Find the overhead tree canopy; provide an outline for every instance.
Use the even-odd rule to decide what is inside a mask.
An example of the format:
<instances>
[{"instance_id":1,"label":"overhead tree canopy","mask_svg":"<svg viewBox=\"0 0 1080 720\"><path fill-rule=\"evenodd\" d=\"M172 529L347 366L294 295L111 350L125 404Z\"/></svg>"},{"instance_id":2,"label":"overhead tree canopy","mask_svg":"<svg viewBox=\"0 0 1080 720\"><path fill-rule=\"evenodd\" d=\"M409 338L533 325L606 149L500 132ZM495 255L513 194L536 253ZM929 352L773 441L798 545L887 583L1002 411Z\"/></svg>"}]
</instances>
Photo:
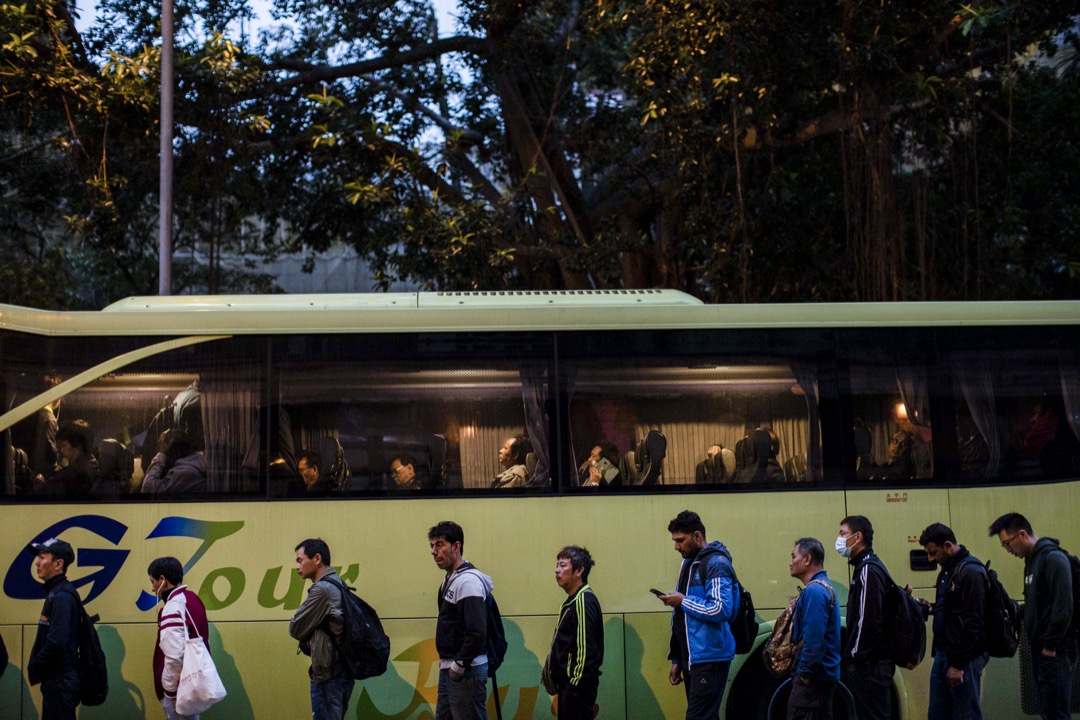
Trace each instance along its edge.
<instances>
[{"instance_id":1,"label":"overhead tree canopy","mask_svg":"<svg viewBox=\"0 0 1080 720\"><path fill-rule=\"evenodd\" d=\"M344 242L372 260L383 284L402 279L444 289L672 287L718 302L1077 297L1080 211L1077 22L1073 2L874 2L806 3L637 0L461 0L456 31L439 35L427 0L277 0L274 27L253 35L246 0L200 0L179 4L176 168L178 287L214 292L270 288L273 279L225 272L222 254L241 251L266 257L303 248L313 253ZM64 2L1 7L0 68L0 206L5 300L47 306L98 307L119 296L156 289L158 3L103 0L93 28L80 38Z\"/></svg>"}]
</instances>

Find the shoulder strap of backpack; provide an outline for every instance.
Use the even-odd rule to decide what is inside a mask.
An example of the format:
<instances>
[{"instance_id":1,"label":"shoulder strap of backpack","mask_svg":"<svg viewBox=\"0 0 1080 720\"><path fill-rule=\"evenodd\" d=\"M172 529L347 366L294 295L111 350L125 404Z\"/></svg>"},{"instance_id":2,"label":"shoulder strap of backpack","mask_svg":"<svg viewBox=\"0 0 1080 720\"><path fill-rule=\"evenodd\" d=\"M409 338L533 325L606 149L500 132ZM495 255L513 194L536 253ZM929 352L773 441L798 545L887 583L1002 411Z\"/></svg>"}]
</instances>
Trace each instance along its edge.
<instances>
[{"instance_id":1,"label":"shoulder strap of backpack","mask_svg":"<svg viewBox=\"0 0 1080 720\"><path fill-rule=\"evenodd\" d=\"M829 595L829 600L826 608L831 612L836 600L835 592L830 583L824 580L819 579L811 580L811 584L817 584L825 587Z\"/></svg>"},{"instance_id":2,"label":"shoulder strap of backpack","mask_svg":"<svg viewBox=\"0 0 1080 720\"><path fill-rule=\"evenodd\" d=\"M734 570L733 563L722 555L717 555L708 557L706 561L697 563L697 571L701 585L706 588L706 583L705 566L715 558L717 561L727 565L730 570L733 583L736 589L741 587L738 582L737 576Z\"/></svg>"}]
</instances>

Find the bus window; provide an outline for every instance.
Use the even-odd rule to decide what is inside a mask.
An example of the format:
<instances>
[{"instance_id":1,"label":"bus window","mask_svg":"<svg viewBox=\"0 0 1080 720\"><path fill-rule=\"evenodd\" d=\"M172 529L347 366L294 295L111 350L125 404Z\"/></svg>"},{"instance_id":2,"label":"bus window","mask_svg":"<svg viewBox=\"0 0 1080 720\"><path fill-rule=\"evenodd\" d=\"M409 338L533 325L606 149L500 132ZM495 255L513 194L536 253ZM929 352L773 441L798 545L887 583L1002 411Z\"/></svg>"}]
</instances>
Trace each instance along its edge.
<instances>
[{"instance_id":1,"label":"bus window","mask_svg":"<svg viewBox=\"0 0 1080 720\"><path fill-rule=\"evenodd\" d=\"M859 481L906 482L933 477L933 445L925 370L911 366L891 367L853 365L850 372L852 403L855 422L852 432L855 451L855 475Z\"/></svg>"},{"instance_id":2,"label":"bus window","mask_svg":"<svg viewBox=\"0 0 1080 720\"><path fill-rule=\"evenodd\" d=\"M817 426L817 384L813 371L798 372L789 364L772 359L727 358L706 361L696 358L690 367L685 358L642 362L577 360L566 366L574 476L570 485L611 487L645 485L737 487L815 481L821 472L808 458L820 456L810 448L821 436L810 429Z\"/></svg>"},{"instance_id":3,"label":"bus window","mask_svg":"<svg viewBox=\"0 0 1080 720\"><path fill-rule=\"evenodd\" d=\"M962 479L1005 477L1033 478L1069 476L1080 469L1080 431L1075 411L1080 403L1080 381L1074 355L1068 352L1054 353L1032 350L1004 350L981 353L957 353L952 360L956 393L958 445L960 453Z\"/></svg>"},{"instance_id":4,"label":"bus window","mask_svg":"<svg viewBox=\"0 0 1080 720\"><path fill-rule=\"evenodd\" d=\"M303 465L317 464L320 470L304 474L281 458L272 458L271 495L299 497L342 493L383 494L546 488L551 484L544 399L548 396L546 364L492 356L488 351L474 357L445 346L418 353L415 338L302 336L278 342L272 394L283 416L287 416L296 457L307 457Z\"/></svg>"}]
</instances>

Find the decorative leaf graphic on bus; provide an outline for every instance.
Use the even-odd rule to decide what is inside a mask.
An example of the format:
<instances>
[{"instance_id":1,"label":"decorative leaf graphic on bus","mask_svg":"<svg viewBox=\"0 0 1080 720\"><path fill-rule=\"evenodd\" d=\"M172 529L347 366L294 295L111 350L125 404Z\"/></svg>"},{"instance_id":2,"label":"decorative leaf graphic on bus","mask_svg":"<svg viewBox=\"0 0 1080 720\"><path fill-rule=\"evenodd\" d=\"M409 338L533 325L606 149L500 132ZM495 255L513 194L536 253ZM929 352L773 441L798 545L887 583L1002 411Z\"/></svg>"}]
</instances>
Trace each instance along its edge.
<instances>
[{"instance_id":1,"label":"decorative leaf graphic on bus","mask_svg":"<svg viewBox=\"0 0 1080 720\"><path fill-rule=\"evenodd\" d=\"M42 531L25 543L7 571L4 581L4 593L14 599L40 599L45 597L43 585L36 581L30 571L35 556L26 547L27 543L38 542L58 536L70 529L83 529L95 534L116 546L128 530L126 525L107 517L96 515L78 515L58 522ZM92 583L92 587L84 602L89 603L104 592L118 574L131 550L81 547L77 546L74 567L98 567L102 569L71 581L76 588Z\"/></svg>"},{"instance_id":2,"label":"decorative leaf graphic on bus","mask_svg":"<svg viewBox=\"0 0 1080 720\"><path fill-rule=\"evenodd\" d=\"M356 707L356 719L361 720L375 719L382 720L432 720L438 693L438 684L428 684L430 679L438 677L439 658L434 639L430 638L413 645L394 657L390 670L384 675L362 685ZM518 687L518 701L513 720L529 720L534 717L539 689L538 685ZM404 697L411 686L412 695L408 705L398 712L390 713L380 710L376 704L376 698L382 701ZM513 676L508 680L500 674L499 683L500 699L505 712L513 684ZM416 664L416 676L411 682L397 673L399 665ZM495 716L489 681L488 716Z\"/></svg>"},{"instance_id":3,"label":"decorative leaf graphic on bus","mask_svg":"<svg viewBox=\"0 0 1080 720\"><path fill-rule=\"evenodd\" d=\"M222 539L239 531L245 525L244 521L208 521L182 517L173 516L162 519L146 538L149 539L172 537L188 537L204 540L189 560L184 563L183 570L185 574L201 559L213 544ZM142 611L151 610L159 601L155 596L143 590L135 604Z\"/></svg>"}]
</instances>

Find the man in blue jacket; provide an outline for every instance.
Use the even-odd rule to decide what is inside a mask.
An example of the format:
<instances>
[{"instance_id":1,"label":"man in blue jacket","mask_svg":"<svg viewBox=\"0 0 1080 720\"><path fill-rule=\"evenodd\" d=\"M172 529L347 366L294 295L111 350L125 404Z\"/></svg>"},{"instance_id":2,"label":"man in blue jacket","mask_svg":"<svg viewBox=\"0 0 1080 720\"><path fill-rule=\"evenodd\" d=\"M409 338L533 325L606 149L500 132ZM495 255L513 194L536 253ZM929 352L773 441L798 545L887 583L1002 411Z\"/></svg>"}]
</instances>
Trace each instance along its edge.
<instances>
[{"instance_id":1,"label":"man in blue jacket","mask_svg":"<svg viewBox=\"0 0 1080 720\"><path fill-rule=\"evenodd\" d=\"M51 538L42 542L32 544L27 547L37 555L35 569L38 577L43 581L46 598L39 620L36 637L31 651L27 668L28 679L31 685L41 684L42 700L42 720L75 720L80 694L80 682L77 667L77 641L81 601L66 575L67 568L74 562L74 551L71 545L57 538Z\"/></svg>"},{"instance_id":2,"label":"man in blue jacket","mask_svg":"<svg viewBox=\"0 0 1080 720\"><path fill-rule=\"evenodd\" d=\"M720 541L707 542L704 524L696 513L685 509L670 522L668 528L676 550L683 558L675 592L659 596L664 604L673 608L669 659L672 663L668 678L673 686L684 682L687 699L686 720L718 720L731 662L735 655L735 642L728 622L737 613L739 593L729 551Z\"/></svg>"},{"instance_id":3,"label":"man in blue jacket","mask_svg":"<svg viewBox=\"0 0 1080 720\"><path fill-rule=\"evenodd\" d=\"M790 574L804 583L804 588L796 604L792 627L792 644L802 643L787 709L787 720L832 720L833 695L840 678L840 616L836 596L823 566L824 548L821 542L814 538L803 538L796 541L791 554Z\"/></svg>"}]
</instances>

